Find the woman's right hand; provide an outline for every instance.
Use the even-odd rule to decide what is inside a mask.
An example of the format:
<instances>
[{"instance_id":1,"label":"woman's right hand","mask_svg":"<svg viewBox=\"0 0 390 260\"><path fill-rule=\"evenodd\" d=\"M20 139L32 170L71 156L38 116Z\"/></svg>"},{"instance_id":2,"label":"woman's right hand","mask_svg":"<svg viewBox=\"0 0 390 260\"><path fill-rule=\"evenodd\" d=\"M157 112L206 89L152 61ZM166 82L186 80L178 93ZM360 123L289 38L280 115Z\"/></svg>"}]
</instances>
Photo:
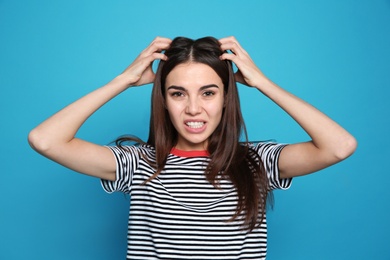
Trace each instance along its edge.
<instances>
[{"instance_id":1,"label":"woman's right hand","mask_svg":"<svg viewBox=\"0 0 390 260\"><path fill-rule=\"evenodd\" d=\"M98 109L110 100L121 93L130 86L138 86L150 83L154 81L155 75L152 69L152 62L159 59L166 60L167 56L161 52L168 48L171 42L171 39L157 37L135 60L124 72L104 86L84 96L66 107L47 119L31 131L28 138L31 146L37 151L43 155L75 171L108 180L115 180L116 163L111 151L107 148L75 137L78 130L87 119Z\"/></svg>"},{"instance_id":2,"label":"woman's right hand","mask_svg":"<svg viewBox=\"0 0 390 260\"><path fill-rule=\"evenodd\" d=\"M147 48L142 51L138 57L134 60L132 64L123 71L121 75L125 77L127 82L129 86L140 86L154 82L155 74L152 69L152 64L154 60L166 60L167 56L161 51L168 49L171 43L171 39L160 37L156 37Z\"/></svg>"}]
</instances>

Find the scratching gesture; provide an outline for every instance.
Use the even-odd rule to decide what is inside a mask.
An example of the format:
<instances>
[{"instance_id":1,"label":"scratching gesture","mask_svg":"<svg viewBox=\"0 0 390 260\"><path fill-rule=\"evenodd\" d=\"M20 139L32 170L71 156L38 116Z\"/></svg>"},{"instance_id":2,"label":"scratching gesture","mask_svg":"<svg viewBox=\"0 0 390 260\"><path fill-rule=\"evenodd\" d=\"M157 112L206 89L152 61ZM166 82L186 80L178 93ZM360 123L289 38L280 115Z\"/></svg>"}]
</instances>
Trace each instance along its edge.
<instances>
[{"instance_id":1,"label":"scratching gesture","mask_svg":"<svg viewBox=\"0 0 390 260\"><path fill-rule=\"evenodd\" d=\"M100 178L103 189L110 193L116 191L131 194L130 204L127 249L127 259L220 259L221 255L229 259L265 259L267 251L267 235L266 210L270 193L276 189L289 189L293 177L313 173L338 162L353 154L357 144L353 136L338 124L316 108L278 86L264 74L234 37L219 39L206 37L195 40L183 37L172 39L156 37L125 70L108 83L74 102L44 121L29 133L29 143L38 152L56 162L75 171ZM126 146L124 141L135 141L134 137L120 137L113 146L102 146L75 137L78 130L91 115L110 100L129 88L153 83L149 135L148 141ZM247 136L239 101L237 82L253 88L258 95L265 95L293 118L311 138L303 142L290 144L263 142L253 143L241 138ZM153 72L152 65L157 60L158 70ZM132 119L132 114L118 117ZM239 69L233 73L232 63ZM248 102L257 102L256 95ZM253 117L254 122L262 119Z\"/></svg>"},{"instance_id":2,"label":"scratching gesture","mask_svg":"<svg viewBox=\"0 0 390 260\"><path fill-rule=\"evenodd\" d=\"M235 74L236 80L241 83L256 88L272 100L292 117L306 132L313 139L306 142L296 144L292 144L283 149L279 162L280 174L281 178L289 178L314 172L329 166L346 158L352 154L356 147L356 140L344 129L324 114L312 106L276 85L263 74L253 61L249 55L240 45L234 37L228 37L220 40L222 50L231 52L221 54L221 59L230 60L236 64L238 70Z\"/></svg>"},{"instance_id":3,"label":"scratching gesture","mask_svg":"<svg viewBox=\"0 0 390 260\"><path fill-rule=\"evenodd\" d=\"M134 61L122 74L128 81L128 85L136 86L140 86L146 84L153 83L155 78L155 74L152 69L152 63L156 60L166 60L167 57L162 51L167 49L172 41L167 38L157 37L147 48L140 53L140 54Z\"/></svg>"},{"instance_id":4,"label":"scratching gesture","mask_svg":"<svg viewBox=\"0 0 390 260\"><path fill-rule=\"evenodd\" d=\"M105 147L82 140L75 137L78 130L87 119L98 109L113 98L132 86L139 86L153 82L155 75L152 69L152 62L156 60L163 60L167 58L162 52L169 47L171 40L166 38L157 37L123 72L106 85L90 93L71 104L45 121L29 133L29 142L34 149L45 156L75 171L100 178L114 180L115 178L115 161L110 151Z\"/></svg>"},{"instance_id":5,"label":"scratching gesture","mask_svg":"<svg viewBox=\"0 0 390 260\"><path fill-rule=\"evenodd\" d=\"M221 55L221 59L226 60L231 60L236 65L239 70L235 73L235 77L236 81L251 87L256 87L261 86L266 79L263 74L253 61L247 52L243 49L235 38L236 37L229 37L218 40L221 44L221 49L224 51L231 51Z\"/></svg>"}]
</instances>

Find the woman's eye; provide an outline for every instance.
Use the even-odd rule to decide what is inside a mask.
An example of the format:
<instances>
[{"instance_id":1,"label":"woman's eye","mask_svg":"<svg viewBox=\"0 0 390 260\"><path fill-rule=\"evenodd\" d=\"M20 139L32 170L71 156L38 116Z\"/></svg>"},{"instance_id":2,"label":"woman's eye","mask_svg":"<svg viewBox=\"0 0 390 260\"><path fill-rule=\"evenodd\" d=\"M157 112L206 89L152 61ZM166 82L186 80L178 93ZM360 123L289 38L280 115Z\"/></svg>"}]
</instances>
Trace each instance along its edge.
<instances>
[{"instance_id":1,"label":"woman's eye","mask_svg":"<svg viewBox=\"0 0 390 260\"><path fill-rule=\"evenodd\" d=\"M171 93L171 96L175 97L179 97L183 96L183 93L181 92L175 92Z\"/></svg>"},{"instance_id":2,"label":"woman's eye","mask_svg":"<svg viewBox=\"0 0 390 260\"><path fill-rule=\"evenodd\" d=\"M213 96L214 94L214 92L212 91L207 91L202 94L205 96Z\"/></svg>"}]
</instances>

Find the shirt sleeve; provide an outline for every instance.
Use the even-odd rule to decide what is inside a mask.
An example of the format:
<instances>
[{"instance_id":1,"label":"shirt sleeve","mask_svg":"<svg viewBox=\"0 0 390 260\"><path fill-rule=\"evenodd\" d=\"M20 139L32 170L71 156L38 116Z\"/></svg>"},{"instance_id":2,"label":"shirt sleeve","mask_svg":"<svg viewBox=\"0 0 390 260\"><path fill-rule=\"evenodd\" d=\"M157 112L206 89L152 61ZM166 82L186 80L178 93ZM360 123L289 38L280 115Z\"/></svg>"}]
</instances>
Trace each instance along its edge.
<instances>
[{"instance_id":1,"label":"shirt sleeve","mask_svg":"<svg viewBox=\"0 0 390 260\"><path fill-rule=\"evenodd\" d=\"M255 145L254 150L259 154L264 166L266 172L268 177L270 188L271 190L278 189L286 190L290 187L292 182L292 178L282 179L281 180L278 165L279 157L282 150L287 144L268 143L262 142Z\"/></svg>"},{"instance_id":2,"label":"shirt sleeve","mask_svg":"<svg viewBox=\"0 0 390 260\"><path fill-rule=\"evenodd\" d=\"M107 146L113 153L115 157L116 163L116 180L112 181L101 179L101 184L104 190L109 193L112 193L116 191L120 191L126 193L130 193L133 174L136 169L137 169L139 160L139 152L136 146L126 146L122 147L112 146Z\"/></svg>"}]
</instances>

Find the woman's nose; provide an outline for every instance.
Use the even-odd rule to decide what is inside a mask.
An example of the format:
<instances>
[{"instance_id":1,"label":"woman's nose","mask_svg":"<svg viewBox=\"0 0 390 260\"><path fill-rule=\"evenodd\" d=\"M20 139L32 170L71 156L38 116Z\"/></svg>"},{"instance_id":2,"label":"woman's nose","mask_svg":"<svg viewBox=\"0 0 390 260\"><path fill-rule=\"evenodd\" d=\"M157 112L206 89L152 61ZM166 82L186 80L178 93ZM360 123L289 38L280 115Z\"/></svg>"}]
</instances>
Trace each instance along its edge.
<instances>
[{"instance_id":1,"label":"woman's nose","mask_svg":"<svg viewBox=\"0 0 390 260\"><path fill-rule=\"evenodd\" d=\"M196 98L189 98L188 101L186 109L186 113L187 113L191 115L195 115L200 113L201 111L201 105L198 99Z\"/></svg>"}]
</instances>

